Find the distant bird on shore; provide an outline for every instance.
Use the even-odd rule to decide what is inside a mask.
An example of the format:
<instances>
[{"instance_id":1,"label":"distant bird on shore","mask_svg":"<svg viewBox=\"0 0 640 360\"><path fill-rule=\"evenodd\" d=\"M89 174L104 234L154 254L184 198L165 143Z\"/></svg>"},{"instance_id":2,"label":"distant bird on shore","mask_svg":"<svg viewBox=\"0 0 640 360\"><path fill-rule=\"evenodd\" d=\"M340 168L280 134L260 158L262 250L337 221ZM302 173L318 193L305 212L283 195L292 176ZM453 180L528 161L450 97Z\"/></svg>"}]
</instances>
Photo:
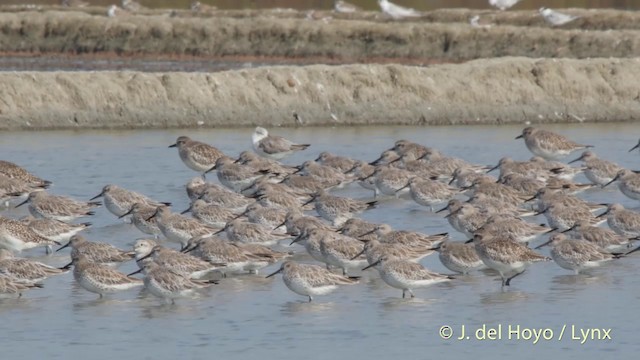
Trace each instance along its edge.
<instances>
[{"instance_id":1,"label":"distant bird on shore","mask_svg":"<svg viewBox=\"0 0 640 360\"><path fill-rule=\"evenodd\" d=\"M390 16L394 19L400 19L408 17L418 17L422 15L421 13L413 9L400 6L390 2L387 0L378 0L379 5L383 13Z\"/></svg>"},{"instance_id":2,"label":"distant bird on shore","mask_svg":"<svg viewBox=\"0 0 640 360\"><path fill-rule=\"evenodd\" d=\"M269 135L268 131L261 127L256 127L256 128L252 136L253 149L260 155L272 159L279 160L297 151L304 150L310 146L310 144L296 144L280 136Z\"/></svg>"},{"instance_id":3,"label":"distant bird on shore","mask_svg":"<svg viewBox=\"0 0 640 360\"><path fill-rule=\"evenodd\" d=\"M489 28L493 25L492 24L480 23L480 16L478 15L476 15L469 19L469 22L472 27L479 28Z\"/></svg>"},{"instance_id":4,"label":"distant bird on shore","mask_svg":"<svg viewBox=\"0 0 640 360\"><path fill-rule=\"evenodd\" d=\"M135 12L149 9L134 0L122 0L121 4L122 8L126 10L131 12Z\"/></svg>"},{"instance_id":5,"label":"distant bird on shore","mask_svg":"<svg viewBox=\"0 0 640 360\"><path fill-rule=\"evenodd\" d=\"M128 11L118 7L117 5L112 5L108 8L107 15L109 17L118 17L130 15Z\"/></svg>"},{"instance_id":6,"label":"distant bird on shore","mask_svg":"<svg viewBox=\"0 0 640 360\"><path fill-rule=\"evenodd\" d=\"M205 4L203 4L198 1L192 1L190 7L191 11L194 12L201 12L205 13L212 12L218 9L216 8L218 7Z\"/></svg>"},{"instance_id":7,"label":"distant bird on shore","mask_svg":"<svg viewBox=\"0 0 640 360\"><path fill-rule=\"evenodd\" d=\"M561 13L548 8L543 7L539 9L539 12L546 21L553 26L560 26L575 20L579 18L579 16L570 15Z\"/></svg>"},{"instance_id":8,"label":"distant bird on shore","mask_svg":"<svg viewBox=\"0 0 640 360\"><path fill-rule=\"evenodd\" d=\"M512 7L517 4L520 0L489 0L489 4L492 6L497 8L502 11Z\"/></svg>"},{"instance_id":9,"label":"distant bird on shore","mask_svg":"<svg viewBox=\"0 0 640 360\"><path fill-rule=\"evenodd\" d=\"M80 0L62 0L61 2L61 6L66 7L85 7L91 4L88 3L88 2Z\"/></svg>"},{"instance_id":10,"label":"distant bird on shore","mask_svg":"<svg viewBox=\"0 0 640 360\"><path fill-rule=\"evenodd\" d=\"M353 13L359 11L363 10L362 9L356 6L345 1L339 0L338 0L334 2L334 11L340 13Z\"/></svg>"}]
</instances>

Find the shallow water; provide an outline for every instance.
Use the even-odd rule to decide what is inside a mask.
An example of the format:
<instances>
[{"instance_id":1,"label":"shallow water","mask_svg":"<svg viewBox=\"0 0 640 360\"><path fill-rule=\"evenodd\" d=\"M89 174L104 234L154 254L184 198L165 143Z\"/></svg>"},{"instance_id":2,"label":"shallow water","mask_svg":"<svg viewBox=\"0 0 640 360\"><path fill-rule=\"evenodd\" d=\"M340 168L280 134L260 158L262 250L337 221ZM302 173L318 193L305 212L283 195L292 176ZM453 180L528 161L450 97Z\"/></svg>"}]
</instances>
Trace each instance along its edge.
<instances>
[{"instance_id":1,"label":"shallow water","mask_svg":"<svg viewBox=\"0 0 640 360\"><path fill-rule=\"evenodd\" d=\"M587 275L575 276L552 263L536 264L503 292L498 277L480 272L445 284L415 290L416 299L400 299L401 291L387 287L373 270L363 273L361 284L345 287L312 303L286 289L280 277L264 279L278 265L265 269L260 276L243 276L227 279L205 292L201 298L178 300L176 305L164 305L157 299L135 290L100 299L75 285L71 273L46 280L44 289L27 292L22 299L0 301L0 343L4 358L34 359L39 358L142 358L268 358L388 358L392 356L423 358L446 351L449 358L470 356L534 358L558 356L565 358L597 359L612 351L622 359L640 350L636 336L640 330L635 314L640 286L640 260L637 256L617 261ZM188 205L183 185L195 175L180 162L175 149L166 148L181 134L211 143L233 156L250 147L251 129L209 129L203 130L36 132L0 133L1 158L12 161L55 183L51 192L87 199L97 194L105 184L112 183L149 195L158 200L173 202L177 211ZM521 160L531 157L521 140L514 140L521 126L477 127L388 127L273 129L274 133L314 145L309 150L285 160L294 165L325 150L370 161L400 137L417 141L476 163L493 164L505 154ZM632 169L638 168L640 154L627 152L639 139L635 124L587 124L546 126L578 141L595 145L595 152ZM395 228L435 233L452 230L445 219L407 200L384 200L378 208L362 215L367 220L390 223ZM86 233L87 237L127 248L142 234L101 208L91 220L95 225ZM508 325L553 330L554 341L508 339ZM571 341L571 325L584 328L611 328L611 341ZM609 190L588 192L582 196L596 202L621 202L629 207L639 207L613 187ZM484 324L488 327L503 326L501 340L475 340L472 331ZM66 250L47 258L41 249L25 253L57 266L69 261ZM354 184L339 193L365 199L371 194ZM447 273L434 254L421 262L430 269ZM443 324L454 327L454 339L444 340L437 334ZM25 216L26 208L1 212L5 216ZM469 340L454 340L460 334L460 326L465 324ZM557 341L562 325L568 326L563 340ZM123 264L121 271L133 270L136 264ZM463 240L462 235L452 232L454 239Z\"/></svg>"}]
</instances>

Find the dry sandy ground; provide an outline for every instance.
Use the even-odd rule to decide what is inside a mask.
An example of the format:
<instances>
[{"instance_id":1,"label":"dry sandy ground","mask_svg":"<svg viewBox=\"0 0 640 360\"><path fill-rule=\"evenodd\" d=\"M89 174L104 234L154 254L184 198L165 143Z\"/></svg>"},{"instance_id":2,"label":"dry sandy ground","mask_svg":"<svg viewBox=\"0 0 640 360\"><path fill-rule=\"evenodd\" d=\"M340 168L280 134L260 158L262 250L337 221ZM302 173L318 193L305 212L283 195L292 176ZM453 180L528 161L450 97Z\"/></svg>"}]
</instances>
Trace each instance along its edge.
<instances>
[{"instance_id":1,"label":"dry sandy ground","mask_svg":"<svg viewBox=\"0 0 640 360\"><path fill-rule=\"evenodd\" d=\"M0 12L0 53L68 53L165 54L216 57L243 56L300 58L317 57L349 62L383 58L404 62L412 60L459 62L473 59L506 56L591 58L598 57L640 57L640 12L605 10L589 10L569 9L564 12L583 16L576 21L558 28L552 28L534 11L497 12L462 10L444 10L427 13L421 18L404 21L392 21L375 12L346 15L323 12L310 13L293 11L221 11L205 14L194 14L187 10L170 13L166 10L158 10L136 15L108 18L104 8L89 8L85 11L37 10ZM486 28L471 27L469 17L481 13L481 21L493 25Z\"/></svg>"},{"instance_id":2,"label":"dry sandy ground","mask_svg":"<svg viewBox=\"0 0 640 360\"><path fill-rule=\"evenodd\" d=\"M288 66L210 73L74 72L30 72L0 73L0 129L125 128L248 126L259 124L267 126L298 126L389 124L491 124L539 122L617 121L640 118L640 59L553 59L501 58L472 61L467 63L419 67L398 65ZM294 111L302 118L302 124L296 123L293 116Z\"/></svg>"}]
</instances>

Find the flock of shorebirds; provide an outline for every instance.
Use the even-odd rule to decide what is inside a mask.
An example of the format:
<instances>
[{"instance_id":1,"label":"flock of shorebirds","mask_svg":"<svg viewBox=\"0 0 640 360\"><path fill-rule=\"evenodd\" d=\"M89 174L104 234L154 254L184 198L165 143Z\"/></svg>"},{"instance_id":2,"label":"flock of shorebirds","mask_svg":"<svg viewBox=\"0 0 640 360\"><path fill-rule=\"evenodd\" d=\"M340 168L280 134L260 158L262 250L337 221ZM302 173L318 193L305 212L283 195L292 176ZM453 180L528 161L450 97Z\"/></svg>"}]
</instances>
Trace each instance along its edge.
<instances>
[{"instance_id":1,"label":"flock of shorebirds","mask_svg":"<svg viewBox=\"0 0 640 360\"><path fill-rule=\"evenodd\" d=\"M455 279L456 275L435 273L418 262L436 251L442 264L456 274L464 274L488 267L499 273L503 288L534 263L553 260L561 267L577 273L595 268L609 261L628 256L638 249L631 244L640 237L640 214L616 204L592 204L574 195L582 191L616 182L622 194L640 201L640 175L596 156L587 145L576 143L559 134L529 126L518 136L535 156L528 162L502 158L495 167L472 164L417 143L401 139L370 163L324 152L298 166L287 166L278 161L311 145L296 143L257 127L252 136L253 149L233 158L211 145L181 135L173 145L186 166L200 174L185 186L192 205L181 213L171 211L170 205L110 183L88 202L46 192L51 182L37 177L14 163L0 160L0 198L11 208L27 205L32 218L16 219L0 215L0 297L18 297L27 289L41 286L47 277L72 271L76 283L86 290L102 295L144 286L149 293L170 302L240 273L257 274L259 270L282 260L278 270L267 277L280 273L288 289L309 299L328 293L340 286L359 283L349 272L376 269L385 283L413 297L413 289ZM410 199L432 211L439 205L451 227L471 239L466 242L452 242L447 233L431 234L392 229L389 225L370 223L357 216L377 205L380 197ZM100 197L111 214L129 221L148 237L136 240L131 251L116 248L109 244L89 241L79 233L92 224L73 221L93 214ZM42 246L49 253L70 247L70 263L59 268L15 255ZM336 196L330 190L355 183L374 192L372 201ZM287 260L293 253L273 249L281 242L301 245L317 265ZM135 259L140 270L128 275L117 271L116 265ZM586 150L571 163L582 162L578 168L556 161L578 150ZM543 213L549 225L533 224L523 218ZM571 179L582 171L591 184L577 184ZM528 244L548 234L548 240L533 249ZM215 172L219 183L206 181L205 174ZM534 250L549 245L550 258ZM489 174L496 170L500 173L497 179ZM608 228L597 226L606 220ZM169 247L173 242L179 249Z\"/></svg>"},{"instance_id":2,"label":"flock of shorebirds","mask_svg":"<svg viewBox=\"0 0 640 360\"><path fill-rule=\"evenodd\" d=\"M424 15L423 13L414 9L398 5L386 0L378 0L378 4L381 11L385 16L395 20L420 17ZM114 4L108 7L107 14L110 17L116 17L147 10L149 9L134 0L122 0L120 7ZM560 26L576 20L579 16L563 13L547 8L543 7L538 10L540 15L552 26ZM336 0L334 3L334 11L337 13L355 13L364 10L357 6L342 0ZM190 7L191 11L195 13L211 13L217 10L215 6L204 4L198 1L192 1ZM506 10L516 5L521 0L489 0L490 5L502 11ZM61 5L67 7L87 7L89 3L82 0L61 0ZM480 24L480 17L477 15L469 19L472 26L485 28L491 26L487 24Z\"/></svg>"}]
</instances>

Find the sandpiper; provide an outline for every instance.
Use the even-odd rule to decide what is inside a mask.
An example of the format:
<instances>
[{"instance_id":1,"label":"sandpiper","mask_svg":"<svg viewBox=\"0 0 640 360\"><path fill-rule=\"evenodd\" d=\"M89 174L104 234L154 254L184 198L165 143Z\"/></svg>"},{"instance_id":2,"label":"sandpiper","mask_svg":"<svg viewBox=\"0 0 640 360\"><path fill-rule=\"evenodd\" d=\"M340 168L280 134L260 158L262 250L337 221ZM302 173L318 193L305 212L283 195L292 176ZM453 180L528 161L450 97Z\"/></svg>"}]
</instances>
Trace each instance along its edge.
<instances>
[{"instance_id":1,"label":"sandpiper","mask_svg":"<svg viewBox=\"0 0 640 360\"><path fill-rule=\"evenodd\" d=\"M29 194L27 200L15 206L18 207L29 203L28 210L35 218L45 218L67 222L80 217L95 215L92 209L101 205L101 202L83 202L75 200L65 196L53 195L49 194L44 191L37 191Z\"/></svg>"},{"instance_id":2,"label":"sandpiper","mask_svg":"<svg viewBox=\"0 0 640 360\"><path fill-rule=\"evenodd\" d=\"M581 156L569 162L569 164L582 160L586 168L584 171L585 176L593 183L599 185L604 185L612 181L618 174L618 172L623 168L613 162L598 158L594 152L587 150L582 153Z\"/></svg>"},{"instance_id":3,"label":"sandpiper","mask_svg":"<svg viewBox=\"0 0 640 360\"><path fill-rule=\"evenodd\" d=\"M70 224L56 220L48 219L39 219L30 217L21 220L21 222L27 225L32 230L39 235L50 240L54 243L63 245L69 242L70 238L75 235L91 226L91 223Z\"/></svg>"},{"instance_id":4,"label":"sandpiper","mask_svg":"<svg viewBox=\"0 0 640 360\"><path fill-rule=\"evenodd\" d=\"M249 166L237 164L234 160L226 156L222 156L217 159L215 166L205 172L206 173L216 170L217 177L221 184L239 194L244 189L248 187L259 178L267 174L263 171L257 170Z\"/></svg>"},{"instance_id":5,"label":"sandpiper","mask_svg":"<svg viewBox=\"0 0 640 360\"><path fill-rule=\"evenodd\" d=\"M415 297L412 290L416 288L426 287L438 283L448 281L454 279L454 276L436 273L429 270L420 264L406 260L384 256L377 261L364 268L363 271L369 268L379 266L377 268L383 281L390 286L399 289L403 289L402 297L405 298L406 292L409 292L411 298Z\"/></svg>"},{"instance_id":6,"label":"sandpiper","mask_svg":"<svg viewBox=\"0 0 640 360\"><path fill-rule=\"evenodd\" d=\"M145 275L143 282L146 290L153 295L163 299L170 300L173 305L176 299L196 295L198 290L208 287L213 284L217 284L217 280L197 280L163 267L154 262L145 263Z\"/></svg>"},{"instance_id":7,"label":"sandpiper","mask_svg":"<svg viewBox=\"0 0 640 360\"><path fill-rule=\"evenodd\" d=\"M0 274L7 276L18 282L32 284L40 282L51 276L61 274L67 272L69 268L57 268L35 261L28 259L14 257L13 253L5 249L0 249Z\"/></svg>"},{"instance_id":8,"label":"sandpiper","mask_svg":"<svg viewBox=\"0 0 640 360\"><path fill-rule=\"evenodd\" d=\"M410 194L413 200L420 205L430 208L433 212L433 206L448 201L459 193L459 190L451 187L447 184L429 179L425 179L418 177L413 177L406 186L410 188ZM403 189L402 187L399 191Z\"/></svg>"},{"instance_id":9,"label":"sandpiper","mask_svg":"<svg viewBox=\"0 0 640 360\"><path fill-rule=\"evenodd\" d=\"M333 226L341 226L349 219L367 210L374 208L378 201L371 201L367 202L344 197L333 196L322 190L314 195L307 203L303 204L303 206L309 203L314 202L317 213L326 220L332 222Z\"/></svg>"},{"instance_id":10,"label":"sandpiper","mask_svg":"<svg viewBox=\"0 0 640 360\"><path fill-rule=\"evenodd\" d=\"M23 292L30 289L37 288L42 288L44 285L37 283L33 284L25 283L21 283L11 278L6 276L0 275L0 298L17 298L21 297Z\"/></svg>"},{"instance_id":11,"label":"sandpiper","mask_svg":"<svg viewBox=\"0 0 640 360\"><path fill-rule=\"evenodd\" d=\"M565 231L568 237L575 240L579 240L582 239L597 245L603 249L611 253L621 252L625 252L631 244L631 239L619 234L612 230L591 225L588 221L578 221L573 227Z\"/></svg>"},{"instance_id":12,"label":"sandpiper","mask_svg":"<svg viewBox=\"0 0 640 360\"><path fill-rule=\"evenodd\" d=\"M439 254L439 259L444 266L450 270L463 274L467 274L472 271L484 268L486 266L477 253L475 249L475 245L470 243L453 242L449 241L444 241L434 248Z\"/></svg>"},{"instance_id":13,"label":"sandpiper","mask_svg":"<svg viewBox=\"0 0 640 360\"><path fill-rule=\"evenodd\" d=\"M511 280L525 272L526 268L532 263L551 260L550 258L543 256L532 250L525 245L498 237L493 237L487 234L478 232L474 235L473 242L478 255L487 266L499 272L502 279L502 286L510 286Z\"/></svg>"},{"instance_id":14,"label":"sandpiper","mask_svg":"<svg viewBox=\"0 0 640 360\"><path fill-rule=\"evenodd\" d=\"M51 185L53 182L46 180L42 179L32 174L23 168L16 164L8 161L0 160L0 174L2 174L9 178L15 179L31 185L37 187L41 187L45 188Z\"/></svg>"},{"instance_id":15,"label":"sandpiper","mask_svg":"<svg viewBox=\"0 0 640 360\"><path fill-rule=\"evenodd\" d=\"M448 234L444 233L432 235L428 235L418 232L402 230L393 230L389 224L379 224L371 233L375 232L378 236L380 241L384 243L391 243L400 244L414 248L416 250L427 248L432 248L448 238ZM368 235L366 233L361 235Z\"/></svg>"},{"instance_id":16,"label":"sandpiper","mask_svg":"<svg viewBox=\"0 0 640 360\"><path fill-rule=\"evenodd\" d=\"M269 135L268 131L261 127L257 127L252 135L252 143L254 149L259 155L273 159L279 160L298 151L307 149L310 145L308 144L296 144L280 136Z\"/></svg>"},{"instance_id":17,"label":"sandpiper","mask_svg":"<svg viewBox=\"0 0 640 360\"><path fill-rule=\"evenodd\" d=\"M574 142L563 136L550 131L530 127L528 127L523 130L522 134L516 137L516 139L524 138L525 144L530 151L535 155L540 156L547 160L558 160L568 155L574 151L592 147L592 145L585 145Z\"/></svg>"},{"instance_id":18,"label":"sandpiper","mask_svg":"<svg viewBox=\"0 0 640 360\"><path fill-rule=\"evenodd\" d=\"M109 266L114 266L133 259L135 255L133 252L125 251L117 248L110 244L101 242L93 242L89 241L81 235L77 234L77 235L72 236L69 242L55 251L60 251L68 247L71 247L71 256L72 258L80 256L91 262L103 264Z\"/></svg>"},{"instance_id":19,"label":"sandpiper","mask_svg":"<svg viewBox=\"0 0 640 360\"><path fill-rule=\"evenodd\" d=\"M221 263L212 263L203 260L197 257L158 245L155 245L148 254L137 259L138 263L143 265L143 271L146 263L145 259L152 258L154 262L164 268L185 276L195 279L200 279L209 275L227 264ZM138 246L135 251L141 255L147 249L143 247L149 244L137 243ZM140 271L137 271L128 275L132 275Z\"/></svg>"},{"instance_id":20,"label":"sandpiper","mask_svg":"<svg viewBox=\"0 0 640 360\"><path fill-rule=\"evenodd\" d=\"M267 276L268 278L282 272L283 276L283 281L288 288L297 294L308 297L310 303L313 299L313 296L325 295L337 289L338 285L349 285L358 283L358 278L335 274L324 268L316 265L302 264L291 261L285 261L277 271Z\"/></svg>"},{"instance_id":21,"label":"sandpiper","mask_svg":"<svg viewBox=\"0 0 640 360\"><path fill-rule=\"evenodd\" d=\"M364 241L378 239L379 237L375 230L379 224L373 223L357 218L351 218L344 223L337 231L344 235L354 237Z\"/></svg>"},{"instance_id":22,"label":"sandpiper","mask_svg":"<svg viewBox=\"0 0 640 360\"><path fill-rule=\"evenodd\" d=\"M184 164L191 169L200 173L204 174L204 172L212 168L220 157L224 156L224 153L212 146L199 141L193 140L187 136L179 136L175 143L168 147L178 147L179 155Z\"/></svg>"},{"instance_id":23,"label":"sandpiper","mask_svg":"<svg viewBox=\"0 0 640 360\"><path fill-rule=\"evenodd\" d=\"M331 154L330 152L324 151L319 154L319 156L314 160L318 163L322 165L331 167L336 169L343 173L345 173L351 169L356 165L356 160L347 157Z\"/></svg>"},{"instance_id":24,"label":"sandpiper","mask_svg":"<svg viewBox=\"0 0 640 360\"><path fill-rule=\"evenodd\" d=\"M153 216L158 208L144 203L135 203L128 212L127 212L119 217L121 218L131 214L131 221L137 229L146 234L152 235L157 239L162 233L157 222L157 218Z\"/></svg>"},{"instance_id":25,"label":"sandpiper","mask_svg":"<svg viewBox=\"0 0 640 360\"><path fill-rule=\"evenodd\" d=\"M0 247L15 252L19 252L30 249L40 247L47 247L47 253L51 253L51 248L54 244L59 245L61 244L54 240L49 239L40 235L23 223L19 221L0 216Z\"/></svg>"},{"instance_id":26,"label":"sandpiper","mask_svg":"<svg viewBox=\"0 0 640 360\"><path fill-rule=\"evenodd\" d=\"M606 208L608 209L597 217L600 218L607 216L606 219L608 226L617 233L626 237L636 237L640 236L640 214L630 209L626 209L620 204L611 204Z\"/></svg>"},{"instance_id":27,"label":"sandpiper","mask_svg":"<svg viewBox=\"0 0 640 360\"><path fill-rule=\"evenodd\" d=\"M190 207L183 211L181 214L185 214L187 212L191 212L194 218L195 218L210 226L220 228L224 227L227 223L237 217L237 214L226 208L216 204L207 204L204 200L198 199L192 203Z\"/></svg>"},{"instance_id":28,"label":"sandpiper","mask_svg":"<svg viewBox=\"0 0 640 360\"><path fill-rule=\"evenodd\" d=\"M147 218L148 221L156 217L158 227L162 233L169 241L181 244L183 248L192 237L199 236L206 236L214 234L218 229L206 225L195 219L189 218L179 214L171 212L168 206L159 206L151 217Z\"/></svg>"},{"instance_id":29,"label":"sandpiper","mask_svg":"<svg viewBox=\"0 0 640 360\"><path fill-rule=\"evenodd\" d=\"M169 203L163 203L154 201L146 196L130 190L125 189L113 184L110 184L103 187L102 191L97 195L89 200L94 200L103 196L105 207L113 214L118 217L122 217L125 213L129 212L135 203L144 203L153 206L158 206L162 204L167 205L172 205Z\"/></svg>"},{"instance_id":30,"label":"sandpiper","mask_svg":"<svg viewBox=\"0 0 640 360\"><path fill-rule=\"evenodd\" d=\"M548 241L536 247L536 249L551 244L551 249L550 253L553 260L562 268L574 271L576 275L582 271L598 267L603 263L611 260L616 257L599 246L589 241L569 239L563 234L555 234L550 237Z\"/></svg>"},{"instance_id":31,"label":"sandpiper","mask_svg":"<svg viewBox=\"0 0 640 360\"><path fill-rule=\"evenodd\" d=\"M640 200L640 174L639 174L627 169L621 169L617 174L611 181L603 186L604 187L616 181L620 182L618 185L621 192L628 197L635 200Z\"/></svg>"},{"instance_id":32,"label":"sandpiper","mask_svg":"<svg viewBox=\"0 0 640 360\"><path fill-rule=\"evenodd\" d=\"M275 245L281 240L287 238L291 238L287 235L279 234L273 232L272 229L259 224L247 222L242 219L236 219L227 223L225 227L214 234L215 235L222 232L225 232L227 237L230 241L242 243L254 243L261 244L266 246Z\"/></svg>"},{"instance_id":33,"label":"sandpiper","mask_svg":"<svg viewBox=\"0 0 640 360\"><path fill-rule=\"evenodd\" d=\"M128 276L108 266L98 263L90 261L88 258L81 254L74 254L72 258L72 263L74 267L73 274L76 281L79 285L88 291L99 294L100 299L105 294L128 290L143 285L143 281Z\"/></svg>"}]
</instances>

